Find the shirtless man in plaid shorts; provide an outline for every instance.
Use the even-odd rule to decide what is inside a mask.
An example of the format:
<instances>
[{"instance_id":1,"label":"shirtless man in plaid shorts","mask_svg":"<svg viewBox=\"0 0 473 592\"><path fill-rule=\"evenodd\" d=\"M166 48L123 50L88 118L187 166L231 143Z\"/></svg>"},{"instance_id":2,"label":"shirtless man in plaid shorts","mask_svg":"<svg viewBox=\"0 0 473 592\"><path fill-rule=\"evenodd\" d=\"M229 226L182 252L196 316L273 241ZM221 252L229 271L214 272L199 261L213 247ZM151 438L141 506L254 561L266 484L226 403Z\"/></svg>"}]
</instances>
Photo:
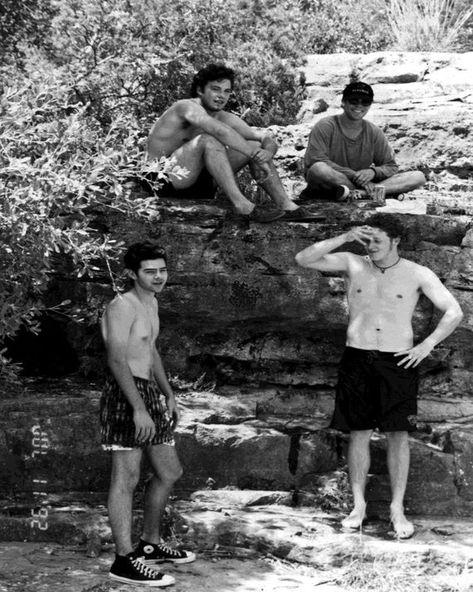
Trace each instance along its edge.
<instances>
[{"instance_id":1,"label":"shirtless man in plaid shorts","mask_svg":"<svg viewBox=\"0 0 473 592\"><path fill-rule=\"evenodd\" d=\"M385 432L387 440L387 457L392 493L390 516L395 534L400 538L409 538L414 532L413 524L405 518L403 503L409 468L409 450L408 433L416 430L418 371L418 364L431 353L434 347L449 335L461 321L463 315L458 302L431 270L399 256L398 247L403 230L402 224L390 215L378 213L366 220L364 224L336 237L318 242L297 254L295 259L300 265L324 272L338 272L344 274L349 312L346 346L340 365L335 406L331 427L349 433L348 466L355 509L341 523L346 528L359 529L366 516L365 488L370 462L369 442L374 429ZM421 292L443 313L436 328L417 345L413 344L412 316ZM365 256L337 250L352 241L360 242L366 249Z\"/></svg>"},{"instance_id":2,"label":"shirtless man in plaid shorts","mask_svg":"<svg viewBox=\"0 0 473 592\"><path fill-rule=\"evenodd\" d=\"M167 281L166 253L151 241L131 245L124 257L125 266L134 285L130 290L115 297L107 307L101 323L102 334L105 343L110 374L104 387L100 408L102 448L112 451L112 471L108 502L109 519L116 548L116 558L110 570L110 577L121 582L138 583L154 587L164 587L174 583L174 577L157 572L153 567L160 562L186 563L196 560L192 552L175 550L162 543L160 535L160 521L171 489L183 472L174 445L173 432L180 417L174 395L166 376L161 358L156 348L159 326L157 295L161 292ZM147 485L145 496L143 533L137 547L133 548L131 538L132 510L133 493L140 477L140 465L143 453L147 455L154 473Z\"/></svg>"}]
</instances>

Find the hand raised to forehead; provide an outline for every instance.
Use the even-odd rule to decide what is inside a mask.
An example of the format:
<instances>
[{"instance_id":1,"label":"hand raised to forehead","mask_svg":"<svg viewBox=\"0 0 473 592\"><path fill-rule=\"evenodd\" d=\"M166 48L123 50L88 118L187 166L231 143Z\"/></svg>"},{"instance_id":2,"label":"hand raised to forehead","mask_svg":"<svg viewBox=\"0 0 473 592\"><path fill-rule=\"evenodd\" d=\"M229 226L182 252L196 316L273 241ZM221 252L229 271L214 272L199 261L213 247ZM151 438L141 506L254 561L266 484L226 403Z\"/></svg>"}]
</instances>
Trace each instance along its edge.
<instances>
[{"instance_id":1,"label":"hand raised to forehead","mask_svg":"<svg viewBox=\"0 0 473 592\"><path fill-rule=\"evenodd\" d=\"M347 235L347 240L351 241L355 241L360 243L364 245L371 240L374 233L373 228L369 226L356 226L351 228Z\"/></svg>"}]
</instances>

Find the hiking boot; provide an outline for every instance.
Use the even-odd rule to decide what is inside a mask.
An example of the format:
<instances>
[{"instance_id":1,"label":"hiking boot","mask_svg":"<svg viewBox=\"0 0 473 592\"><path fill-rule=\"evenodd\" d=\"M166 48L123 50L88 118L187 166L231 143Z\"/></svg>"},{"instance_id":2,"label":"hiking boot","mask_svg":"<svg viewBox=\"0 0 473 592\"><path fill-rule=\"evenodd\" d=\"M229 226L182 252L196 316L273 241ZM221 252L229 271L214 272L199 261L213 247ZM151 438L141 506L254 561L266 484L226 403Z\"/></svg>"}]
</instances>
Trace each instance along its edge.
<instances>
[{"instance_id":1,"label":"hiking boot","mask_svg":"<svg viewBox=\"0 0 473 592\"><path fill-rule=\"evenodd\" d=\"M285 211L284 215L281 219L281 221L296 222L309 222L325 220L327 218L322 215L309 212L306 208L302 207L298 207L296 210Z\"/></svg>"},{"instance_id":2,"label":"hiking boot","mask_svg":"<svg viewBox=\"0 0 473 592\"><path fill-rule=\"evenodd\" d=\"M308 186L301 192L297 199L297 203L313 203L320 200L329 201L347 201L348 196L350 191L348 187L344 185L338 185L332 188L321 188L313 189Z\"/></svg>"},{"instance_id":3,"label":"hiking boot","mask_svg":"<svg viewBox=\"0 0 473 592\"><path fill-rule=\"evenodd\" d=\"M265 208L257 204L248 216L248 220L261 223L268 223L276 220L283 217L285 213L284 211L279 209L273 208Z\"/></svg>"},{"instance_id":4,"label":"hiking boot","mask_svg":"<svg viewBox=\"0 0 473 592\"><path fill-rule=\"evenodd\" d=\"M244 214L237 212L233 212L227 216L228 218L238 220L245 220L253 222L264 223L269 223L273 221L283 217L285 213L282 209L263 207L258 205L257 204L249 214Z\"/></svg>"},{"instance_id":5,"label":"hiking boot","mask_svg":"<svg viewBox=\"0 0 473 592\"><path fill-rule=\"evenodd\" d=\"M144 561L132 552L125 556L116 555L115 561L112 565L109 573L109 577L117 581L125 583L140 584L152 587L164 587L169 586L175 583L175 579L171 576L160 573L147 566Z\"/></svg>"},{"instance_id":6,"label":"hiking boot","mask_svg":"<svg viewBox=\"0 0 473 592\"><path fill-rule=\"evenodd\" d=\"M170 562L176 564L182 564L194 562L197 557L193 552L173 549L163 543L157 544L147 543L141 540L134 552L137 557L145 564L149 566L164 562Z\"/></svg>"}]
</instances>

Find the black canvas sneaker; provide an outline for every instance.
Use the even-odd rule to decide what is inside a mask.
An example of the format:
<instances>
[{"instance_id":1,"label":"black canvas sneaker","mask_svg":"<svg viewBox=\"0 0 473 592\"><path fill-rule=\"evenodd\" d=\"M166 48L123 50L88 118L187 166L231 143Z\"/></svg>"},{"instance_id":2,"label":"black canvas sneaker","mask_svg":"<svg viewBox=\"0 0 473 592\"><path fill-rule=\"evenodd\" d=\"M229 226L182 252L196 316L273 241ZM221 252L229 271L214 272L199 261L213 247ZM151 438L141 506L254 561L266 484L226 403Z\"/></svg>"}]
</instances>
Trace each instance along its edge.
<instances>
[{"instance_id":1,"label":"black canvas sneaker","mask_svg":"<svg viewBox=\"0 0 473 592\"><path fill-rule=\"evenodd\" d=\"M171 576L160 573L147 566L138 556L133 552L125 556L116 555L115 560L111 567L109 574L110 578L125 583L139 584L154 587L164 587L169 586L175 583L175 579Z\"/></svg>"},{"instance_id":2,"label":"black canvas sneaker","mask_svg":"<svg viewBox=\"0 0 473 592\"><path fill-rule=\"evenodd\" d=\"M182 564L194 562L196 558L195 552L186 551L173 549L163 543L157 544L148 543L144 541L140 540L138 547L134 550L135 555L141 559L147 566L163 562L171 562L177 564Z\"/></svg>"}]
</instances>

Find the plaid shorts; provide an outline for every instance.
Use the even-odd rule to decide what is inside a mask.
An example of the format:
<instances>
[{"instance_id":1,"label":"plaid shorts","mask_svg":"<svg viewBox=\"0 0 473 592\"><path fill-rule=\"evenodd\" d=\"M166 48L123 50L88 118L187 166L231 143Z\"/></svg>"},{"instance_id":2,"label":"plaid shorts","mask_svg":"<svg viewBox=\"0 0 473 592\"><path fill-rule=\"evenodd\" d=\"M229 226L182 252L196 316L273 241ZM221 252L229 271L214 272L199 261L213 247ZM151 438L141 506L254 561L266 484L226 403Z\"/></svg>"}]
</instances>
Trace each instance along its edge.
<instances>
[{"instance_id":1,"label":"plaid shorts","mask_svg":"<svg viewBox=\"0 0 473 592\"><path fill-rule=\"evenodd\" d=\"M121 390L117 382L113 376L109 376L105 383L100 401L101 442L104 449L110 450L140 448L150 445L166 444L174 446L174 439L171 421L165 403L164 398L156 383L139 377L134 377L136 387L145 404L146 409L154 422L156 427L156 433L152 440L145 444L135 441L135 425L133 419L133 409Z\"/></svg>"}]
</instances>

